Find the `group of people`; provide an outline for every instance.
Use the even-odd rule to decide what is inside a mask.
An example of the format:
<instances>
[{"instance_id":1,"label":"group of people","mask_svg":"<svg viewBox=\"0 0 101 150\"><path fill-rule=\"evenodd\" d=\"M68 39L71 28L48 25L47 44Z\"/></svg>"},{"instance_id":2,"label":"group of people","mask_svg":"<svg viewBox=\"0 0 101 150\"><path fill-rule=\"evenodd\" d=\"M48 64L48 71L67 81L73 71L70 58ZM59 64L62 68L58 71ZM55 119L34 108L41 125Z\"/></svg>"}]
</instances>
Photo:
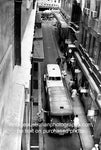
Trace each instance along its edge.
<instances>
[{"instance_id":1,"label":"group of people","mask_svg":"<svg viewBox=\"0 0 101 150\"><path fill-rule=\"evenodd\" d=\"M58 58L56 60L57 63L62 69L65 62L65 57L62 57L58 56Z\"/></svg>"},{"instance_id":2,"label":"group of people","mask_svg":"<svg viewBox=\"0 0 101 150\"><path fill-rule=\"evenodd\" d=\"M38 121L39 122L41 123L42 121L43 123L44 113L48 113L50 112L43 109L42 109L37 113ZM74 126L75 130L78 130L80 127L80 123L78 115L76 114L74 118Z\"/></svg>"},{"instance_id":3,"label":"group of people","mask_svg":"<svg viewBox=\"0 0 101 150\"><path fill-rule=\"evenodd\" d=\"M75 130L78 130L80 127L80 123L78 115L75 115L74 120L74 126ZM94 145L91 150L100 150L99 145L100 144L94 144Z\"/></svg>"},{"instance_id":4,"label":"group of people","mask_svg":"<svg viewBox=\"0 0 101 150\"><path fill-rule=\"evenodd\" d=\"M97 145L96 143L92 149L93 150L100 150L99 147L98 143Z\"/></svg>"}]
</instances>

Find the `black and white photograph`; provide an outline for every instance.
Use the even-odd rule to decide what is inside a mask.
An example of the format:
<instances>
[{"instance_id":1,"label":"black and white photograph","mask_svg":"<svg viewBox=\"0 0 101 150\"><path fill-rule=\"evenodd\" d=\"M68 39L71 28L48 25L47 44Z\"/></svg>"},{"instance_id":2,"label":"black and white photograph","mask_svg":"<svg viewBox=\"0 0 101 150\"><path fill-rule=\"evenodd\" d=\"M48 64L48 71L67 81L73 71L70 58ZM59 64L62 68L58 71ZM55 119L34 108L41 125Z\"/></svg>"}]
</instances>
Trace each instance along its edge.
<instances>
[{"instance_id":1,"label":"black and white photograph","mask_svg":"<svg viewBox=\"0 0 101 150\"><path fill-rule=\"evenodd\" d=\"M101 0L0 0L0 150L101 150Z\"/></svg>"}]
</instances>

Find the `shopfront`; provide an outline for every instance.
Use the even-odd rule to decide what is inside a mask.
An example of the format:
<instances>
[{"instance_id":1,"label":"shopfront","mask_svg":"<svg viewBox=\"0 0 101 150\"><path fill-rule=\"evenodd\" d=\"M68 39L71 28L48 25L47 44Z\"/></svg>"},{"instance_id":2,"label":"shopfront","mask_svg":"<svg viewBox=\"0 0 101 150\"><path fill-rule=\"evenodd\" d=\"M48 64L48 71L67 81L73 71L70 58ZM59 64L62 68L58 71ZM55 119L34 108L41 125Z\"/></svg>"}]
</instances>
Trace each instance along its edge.
<instances>
[{"instance_id":1,"label":"shopfront","mask_svg":"<svg viewBox=\"0 0 101 150\"><path fill-rule=\"evenodd\" d=\"M93 79L90 74L88 70L83 62L82 58L80 56L77 52L74 52L74 55L81 70L81 73L79 74L79 78L77 78L79 83L80 93L80 97L82 104L83 102L85 112L87 116L87 119L91 128L92 125L92 129L91 131L94 136L94 140L96 144L97 143L100 141L101 134L100 130L101 132L101 113L100 109L101 97L100 91L98 87Z\"/></svg>"}]
</instances>

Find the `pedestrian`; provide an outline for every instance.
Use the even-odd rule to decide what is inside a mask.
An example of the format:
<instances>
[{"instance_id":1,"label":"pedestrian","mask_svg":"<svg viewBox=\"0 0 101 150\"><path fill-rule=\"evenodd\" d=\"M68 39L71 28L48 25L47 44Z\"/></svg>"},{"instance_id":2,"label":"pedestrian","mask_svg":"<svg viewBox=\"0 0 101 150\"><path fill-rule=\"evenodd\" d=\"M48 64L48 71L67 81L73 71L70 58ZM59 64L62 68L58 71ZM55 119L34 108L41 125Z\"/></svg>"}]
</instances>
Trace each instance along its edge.
<instances>
[{"instance_id":1,"label":"pedestrian","mask_svg":"<svg viewBox=\"0 0 101 150\"><path fill-rule=\"evenodd\" d=\"M72 93L71 97L74 98L75 98L77 94L77 90L76 89L72 89L71 93L72 91Z\"/></svg>"},{"instance_id":2,"label":"pedestrian","mask_svg":"<svg viewBox=\"0 0 101 150\"><path fill-rule=\"evenodd\" d=\"M57 64L60 65L61 64L61 60L60 55L56 60Z\"/></svg>"},{"instance_id":3,"label":"pedestrian","mask_svg":"<svg viewBox=\"0 0 101 150\"><path fill-rule=\"evenodd\" d=\"M74 118L74 126L75 130L79 130L77 129L80 128L80 123L77 113Z\"/></svg>"},{"instance_id":4,"label":"pedestrian","mask_svg":"<svg viewBox=\"0 0 101 150\"><path fill-rule=\"evenodd\" d=\"M62 70L61 72L62 74L63 79L67 74L65 70Z\"/></svg>"},{"instance_id":5,"label":"pedestrian","mask_svg":"<svg viewBox=\"0 0 101 150\"><path fill-rule=\"evenodd\" d=\"M96 150L99 150L99 146L100 145L96 144L95 145Z\"/></svg>"},{"instance_id":6,"label":"pedestrian","mask_svg":"<svg viewBox=\"0 0 101 150\"><path fill-rule=\"evenodd\" d=\"M71 64L69 59L66 60L67 64L67 69L69 72L71 68Z\"/></svg>"},{"instance_id":7,"label":"pedestrian","mask_svg":"<svg viewBox=\"0 0 101 150\"><path fill-rule=\"evenodd\" d=\"M71 60L72 54L72 49L68 49L68 58L70 58Z\"/></svg>"},{"instance_id":8,"label":"pedestrian","mask_svg":"<svg viewBox=\"0 0 101 150\"><path fill-rule=\"evenodd\" d=\"M61 69L64 69L64 59L65 58L61 57Z\"/></svg>"},{"instance_id":9,"label":"pedestrian","mask_svg":"<svg viewBox=\"0 0 101 150\"><path fill-rule=\"evenodd\" d=\"M97 144L96 143L92 149L93 150L99 150L99 145Z\"/></svg>"},{"instance_id":10,"label":"pedestrian","mask_svg":"<svg viewBox=\"0 0 101 150\"><path fill-rule=\"evenodd\" d=\"M50 112L46 111L42 108L37 114L39 124L40 123L44 122L44 113L48 113Z\"/></svg>"},{"instance_id":11,"label":"pedestrian","mask_svg":"<svg viewBox=\"0 0 101 150\"><path fill-rule=\"evenodd\" d=\"M71 78L69 82L69 87L71 88L74 83L73 79Z\"/></svg>"},{"instance_id":12,"label":"pedestrian","mask_svg":"<svg viewBox=\"0 0 101 150\"><path fill-rule=\"evenodd\" d=\"M71 79L69 83L70 91L72 98L75 97L77 93L75 81L72 79Z\"/></svg>"}]
</instances>

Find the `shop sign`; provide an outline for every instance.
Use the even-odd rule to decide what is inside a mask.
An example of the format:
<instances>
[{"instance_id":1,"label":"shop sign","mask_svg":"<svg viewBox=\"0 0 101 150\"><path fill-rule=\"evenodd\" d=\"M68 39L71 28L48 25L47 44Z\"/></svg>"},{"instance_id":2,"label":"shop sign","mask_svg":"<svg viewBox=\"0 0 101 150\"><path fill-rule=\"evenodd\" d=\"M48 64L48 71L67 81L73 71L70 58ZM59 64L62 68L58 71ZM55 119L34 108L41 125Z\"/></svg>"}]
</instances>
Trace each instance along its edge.
<instances>
[{"instance_id":1,"label":"shop sign","mask_svg":"<svg viewBox=\"0 0 101 150\"><path fill-rule=\"evenodd\" d=\"M80 92L83 93L88 93L88 89L82 88L80 88Z\"/></svg>"}]
</instances>

